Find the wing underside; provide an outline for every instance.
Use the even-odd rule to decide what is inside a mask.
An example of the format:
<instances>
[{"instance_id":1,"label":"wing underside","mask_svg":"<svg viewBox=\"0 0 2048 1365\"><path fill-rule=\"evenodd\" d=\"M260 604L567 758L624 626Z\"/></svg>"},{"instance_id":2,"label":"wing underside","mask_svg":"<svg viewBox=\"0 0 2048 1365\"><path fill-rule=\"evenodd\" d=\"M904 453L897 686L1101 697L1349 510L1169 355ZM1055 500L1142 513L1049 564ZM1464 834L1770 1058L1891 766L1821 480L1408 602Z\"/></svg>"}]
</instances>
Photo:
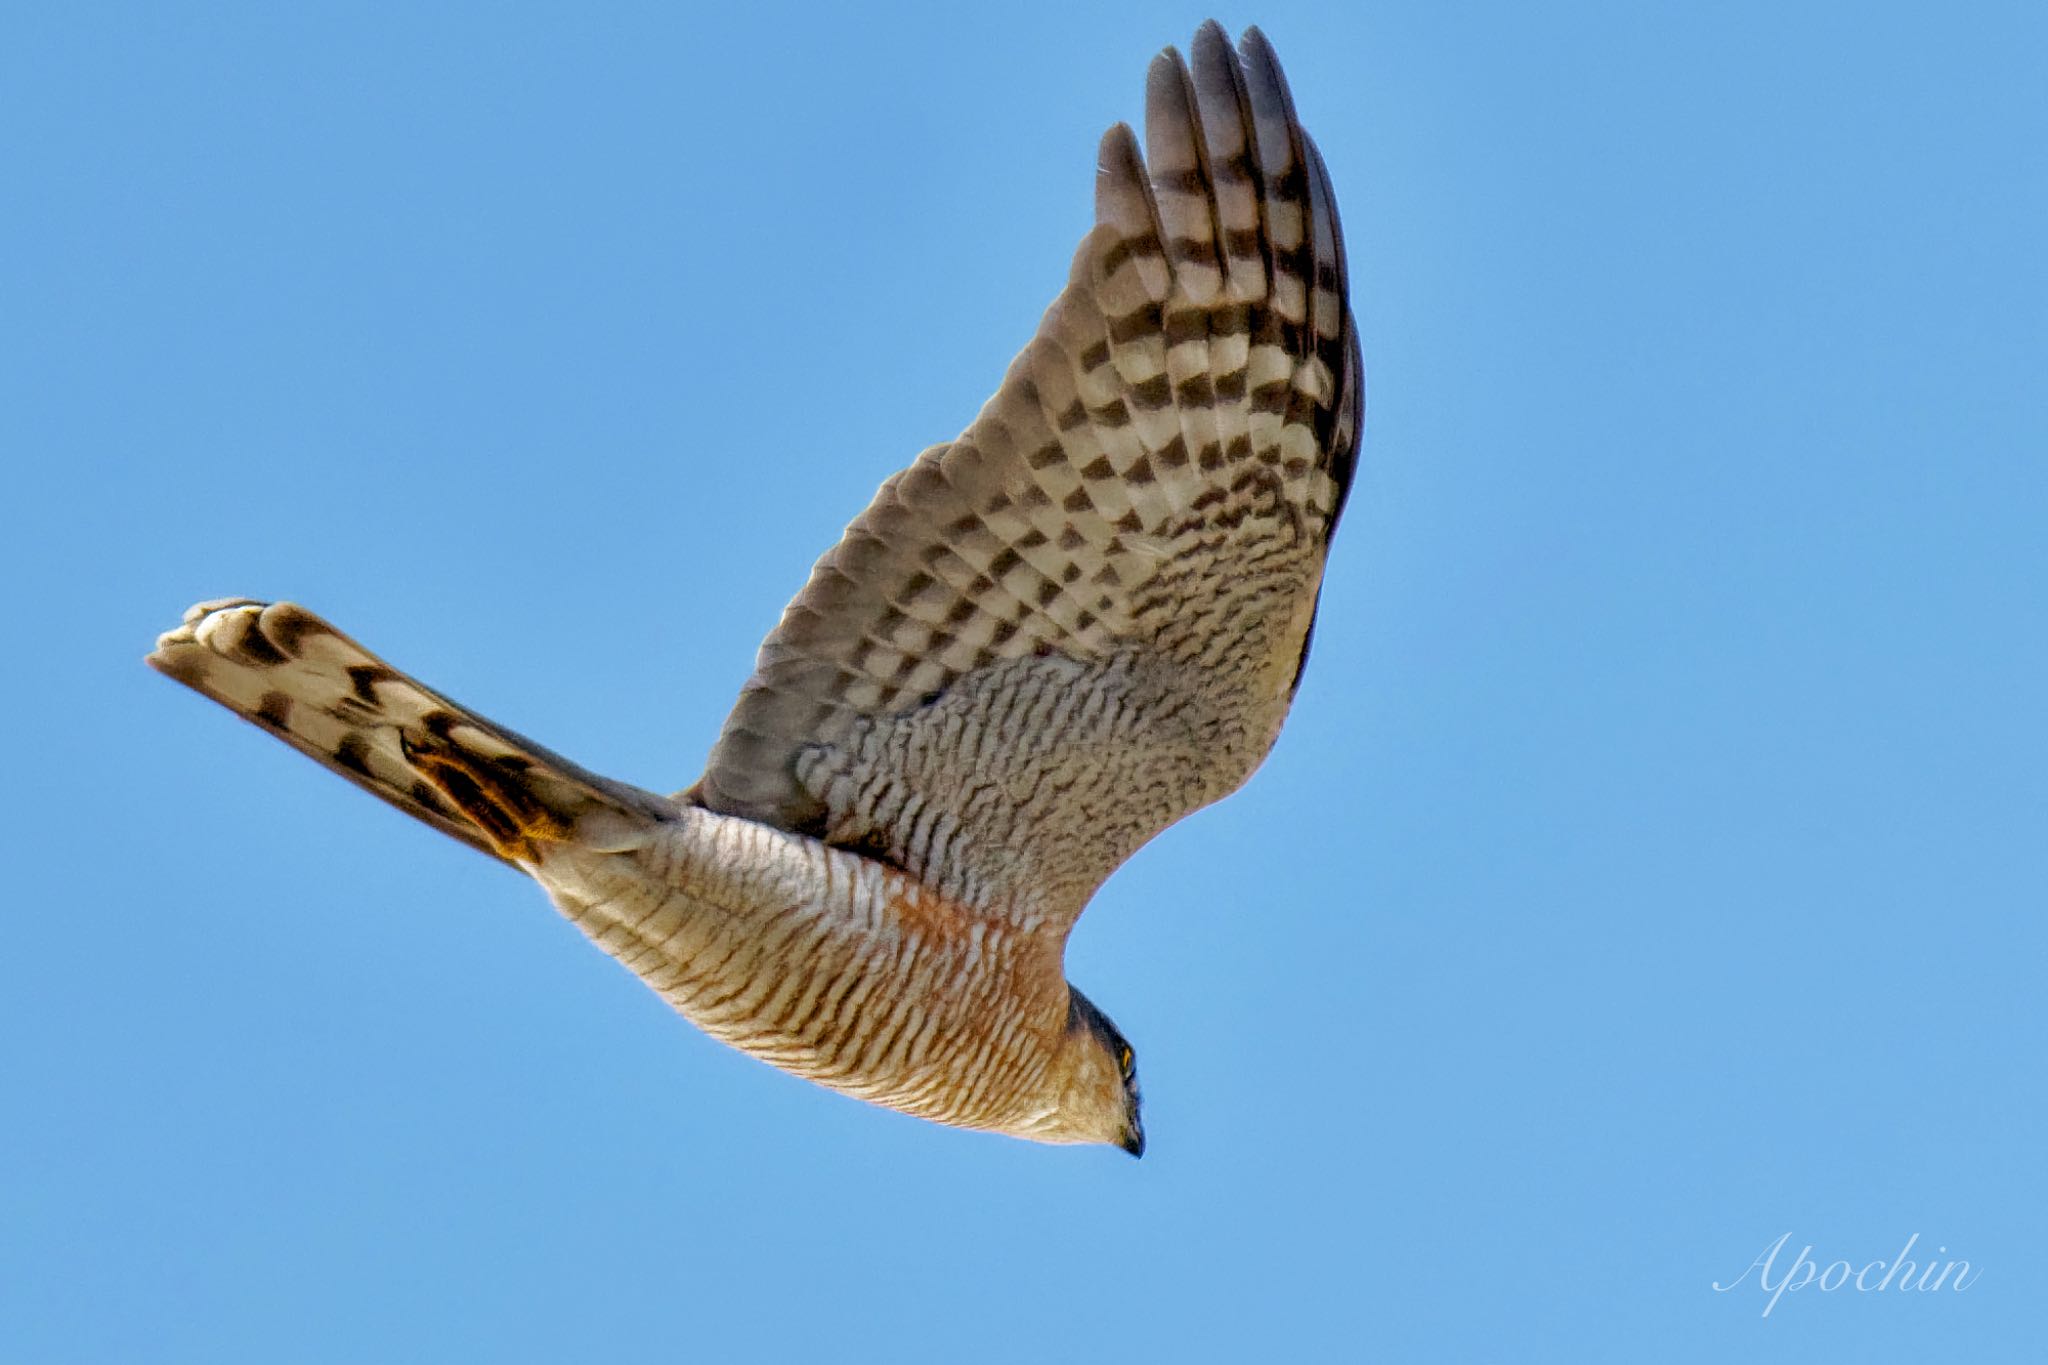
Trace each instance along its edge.
<instances>
[{"instance_id":1,"label":"wing underside","mask_svg":"<svg viewBox=\"0 0 2048 1365\"><path fill-rule=\"evenodd\" d=\"M1068 284L981 413L962 435L893 476L818 565L771 635L691 797L708 807L808 833L889 861L970 905L1072 917L1115 867L1163 827L1242 784L1276 737L1300 673L1328 544L1350 480L1361 419L1361 375L1337 214L1320 156L1298 122L1271 47L1252 29L1236 52L1213 23L1199 31L1188 62L1169 48L1148 76L1145 155L1124 124L1103 137L1096 190L1097 224L1078 249Z\"/></svg>"}]
</instances>

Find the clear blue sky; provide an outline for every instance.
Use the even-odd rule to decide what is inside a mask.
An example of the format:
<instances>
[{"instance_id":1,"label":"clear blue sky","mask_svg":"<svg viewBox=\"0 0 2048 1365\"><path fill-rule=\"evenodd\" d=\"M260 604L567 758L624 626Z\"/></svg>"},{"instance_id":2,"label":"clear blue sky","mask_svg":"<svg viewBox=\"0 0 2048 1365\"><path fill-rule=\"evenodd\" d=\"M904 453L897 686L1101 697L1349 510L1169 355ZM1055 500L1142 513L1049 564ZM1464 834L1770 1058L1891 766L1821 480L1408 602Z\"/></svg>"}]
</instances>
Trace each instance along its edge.
<instances>
[{"instance_id":1,"label":"clear blue sky","mask_svg":"<svg viewBox=\"0 0 2048 1365\"><path fill-rule=\"evenodd\" d=\"M1106 888L1072 944L1071 972L1139 1046L1152 1152L1051 1150L928 1126L814 1089L709 1043L555 917L539 893L145 670L139 657L191 600L232 593L300 599L448 692L606 772L666 790L690 780L779 608L880 479L968 421L1057 288L1088 213L1097 134L1140 113L1145 62L1207 12L1176 4L992 7L114 5L15 4L0 29L0 410L11 733L0 967L0 1359L22 1362L721 1359L1233 1361L1281 1345L1307 1360L2036 1361L2048 1328L2048 1009L2048 400L2048 24L2037 5L1282 4L1218 16L1268 28L1331 168L1347 223L1368 374L1368 434L1305 688L1275 756L1242 795L1164 835ZM1717 1292L1783 1232L1821 1261L1886 1259L1912 1233L1981 1269L1969 1291L1930 1294Z\"/></svg>"}]
</instances>

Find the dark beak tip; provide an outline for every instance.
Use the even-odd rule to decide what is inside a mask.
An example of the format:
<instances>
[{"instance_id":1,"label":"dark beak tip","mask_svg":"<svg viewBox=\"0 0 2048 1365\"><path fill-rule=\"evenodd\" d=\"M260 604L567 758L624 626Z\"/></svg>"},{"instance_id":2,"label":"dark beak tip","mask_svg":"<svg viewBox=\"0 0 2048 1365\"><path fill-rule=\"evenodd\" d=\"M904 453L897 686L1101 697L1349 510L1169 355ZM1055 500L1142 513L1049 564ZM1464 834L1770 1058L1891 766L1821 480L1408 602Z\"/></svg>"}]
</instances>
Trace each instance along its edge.
<instances>
[{"instance_id":1,"label":"dark beak tip","mask_svg":"<svg viewBox=\"0 0 2048 1365\"><path fill-rule=\"evenodd\" d=\"M1135 1158L1142 1158L1146 1148L1145 1136L1141 1130L1126 1135L1118 1145L1125 1151Z\"/></svg>"}]
</instances>

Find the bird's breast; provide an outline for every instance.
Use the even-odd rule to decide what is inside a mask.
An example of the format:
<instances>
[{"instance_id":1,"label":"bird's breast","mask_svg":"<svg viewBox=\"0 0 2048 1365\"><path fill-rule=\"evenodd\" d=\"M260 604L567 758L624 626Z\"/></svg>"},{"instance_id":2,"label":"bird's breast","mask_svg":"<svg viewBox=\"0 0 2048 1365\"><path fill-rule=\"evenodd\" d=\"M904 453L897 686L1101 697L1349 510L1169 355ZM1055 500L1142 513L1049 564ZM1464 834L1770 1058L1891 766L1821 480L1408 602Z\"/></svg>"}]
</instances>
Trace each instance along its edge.
<instances>
[{"instance_id":1,"label":"bird's breast","mask_svg":"<svg viewBox=\"0 0 2048 1365\"><path fill-rule=\"evenodd\" d=\"M714 1037L785 1070L864 1099L941 1122L1002 1130L1042 1105L1040 1082L1065 1026L1066 990L1057 945L1048 949L1027 919L961 906L891 867L757 823L690 808L645 844L621 853L565 846L535 870L563 913L685 1016Z\"/></svg>"}]
</instances>

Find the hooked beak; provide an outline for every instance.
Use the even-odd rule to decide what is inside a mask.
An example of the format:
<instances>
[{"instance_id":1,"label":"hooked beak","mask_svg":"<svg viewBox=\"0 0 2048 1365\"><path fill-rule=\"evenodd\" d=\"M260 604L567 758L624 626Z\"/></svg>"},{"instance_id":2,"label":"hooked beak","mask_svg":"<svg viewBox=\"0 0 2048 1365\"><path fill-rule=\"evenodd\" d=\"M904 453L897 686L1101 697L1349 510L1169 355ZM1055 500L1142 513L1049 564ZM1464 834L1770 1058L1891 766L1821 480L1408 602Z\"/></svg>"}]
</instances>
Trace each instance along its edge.
<instances>
[{"instance_id":1,"label":"hooked beak","mask_svg":"<svg viewBox=\"0 0 2048 1365\"><path fill-rule=\"evenodd\" d=\"M1134 1157L1142 1157L1146 1144L1145 1136L1141 1125L1134 1116L1121 1142L1117 1145Z\"/></svg>"}]
</instances>

